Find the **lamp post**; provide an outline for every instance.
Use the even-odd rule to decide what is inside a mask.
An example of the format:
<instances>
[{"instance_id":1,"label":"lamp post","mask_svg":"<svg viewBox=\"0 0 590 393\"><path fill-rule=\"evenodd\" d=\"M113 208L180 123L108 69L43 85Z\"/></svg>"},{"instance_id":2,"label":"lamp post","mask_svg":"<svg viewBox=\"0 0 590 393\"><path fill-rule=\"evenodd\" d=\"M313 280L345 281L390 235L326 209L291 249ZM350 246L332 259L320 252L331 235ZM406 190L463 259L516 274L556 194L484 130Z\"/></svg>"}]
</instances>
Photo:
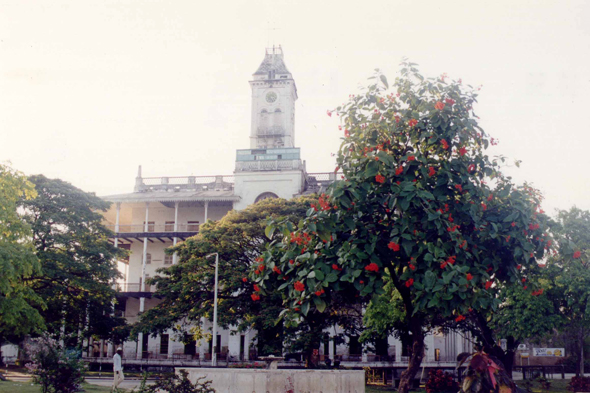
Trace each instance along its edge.
<instances>
[{"instance_id":1,"label":"lamp post","mask_svg":"<svg viewBox=\"0 0 590 393\"><path fill-rule=\"evenodd\" d=\"M218 273L219 257L218 253L213 253L206 256L208 258L215 255L215 272L214 295L214 310L213 323L212 352L211 356L212 362L212 366L215 367L217 366L217 305L218 280Z\"/></svg>"}]
</instances>

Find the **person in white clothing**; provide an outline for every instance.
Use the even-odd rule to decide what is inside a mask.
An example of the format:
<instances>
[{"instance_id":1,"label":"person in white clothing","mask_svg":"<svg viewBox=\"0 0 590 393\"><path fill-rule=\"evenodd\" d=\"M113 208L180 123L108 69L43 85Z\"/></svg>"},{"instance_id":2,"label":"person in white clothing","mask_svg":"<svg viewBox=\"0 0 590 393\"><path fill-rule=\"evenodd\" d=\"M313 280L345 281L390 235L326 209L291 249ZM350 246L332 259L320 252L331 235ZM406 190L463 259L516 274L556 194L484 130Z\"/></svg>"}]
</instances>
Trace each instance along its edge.
<instances>
[{"instance_id":1,"label":"person in white clothing","mask_svg":"<svg viewBox=\"0 0 590 393\"><path fill-rule=\"evenodd\" d=\"M114 373L113 390L117 389L119 384L124 381L124 376L122 368L122 360L121 356L123 352L121 347L119 347L113 357L113 369Z\"/></svg>"}]
</instances>

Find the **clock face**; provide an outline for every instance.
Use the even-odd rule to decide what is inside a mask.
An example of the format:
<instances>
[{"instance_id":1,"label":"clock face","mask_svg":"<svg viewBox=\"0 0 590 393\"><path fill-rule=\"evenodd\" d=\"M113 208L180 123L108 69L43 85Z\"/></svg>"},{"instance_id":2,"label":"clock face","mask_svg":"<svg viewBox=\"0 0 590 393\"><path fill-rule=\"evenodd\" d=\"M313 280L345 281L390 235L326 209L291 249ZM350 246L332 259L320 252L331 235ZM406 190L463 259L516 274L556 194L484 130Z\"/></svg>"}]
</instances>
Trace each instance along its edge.
<instances>
[{"instance_id":1,"label":"clock face","mask_svg":"<svg viewBox=\"0 0 590 393\"><path fill-rule=\"evenodd\" d=\"M277 99L277 94L274 92L268 92L265 97L267 102L270 103L274 103Z\"/></svg>"}]
</instances>

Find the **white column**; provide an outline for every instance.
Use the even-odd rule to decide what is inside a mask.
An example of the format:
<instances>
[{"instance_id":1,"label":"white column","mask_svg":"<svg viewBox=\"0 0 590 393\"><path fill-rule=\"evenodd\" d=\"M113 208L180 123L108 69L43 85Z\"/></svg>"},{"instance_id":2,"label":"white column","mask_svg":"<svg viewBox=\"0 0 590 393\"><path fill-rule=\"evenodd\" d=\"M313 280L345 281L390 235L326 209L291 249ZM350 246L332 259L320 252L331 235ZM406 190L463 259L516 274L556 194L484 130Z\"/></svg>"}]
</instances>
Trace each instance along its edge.
<instances>
[{"instance_id":1,"label":"white column","mask_svg":"<svg viewBox=\"0 0 590 393\"><path fill-rule=\"evenodd\" d=\"M138 333L137 345L136 352L136 359L142 359L142 349L143 337L143 333L139 332L141 333Z\"/></svg>"},{"instance_id":2,"label":"white column","mask_svg":"<svg viewBox=\"0 0 590 393\"><path fill-rule=\"evenodd\" d=\"M175 202L175 212L174 231L175 233L178 232L178 216L179 202ZM175 264L177 263L177 259L178 257L176 251L173 256L173 262L171 263ZM175 246L177 243L178 238L175 236L173 239L173 245Z\"/></svg>"},{"instance_id":3,"label":"white column","mask_svg":"<svg viewBox=\"0 0 590 393\"><path fill-rule=\"evenodd\" d=\"M120 227L120 211L121 203L119 202L117 203L116 204L116 217L115 230L116 236L114 242L114 247L117 248L118 246L118 238Z\"/></svg>"},{"instance_id":4,"label":"white column","mask_svg":"<svg viewBox=\"0 0 590 393\"><path fill-rule=\"evenodd\" d=\"M239 358L240 350L240 339L241 335L237 332L237 327L235 326L230 326L230 327L227 332L228 332L228 356L230 355L236 358L236 359ZM232 330L236 332L236 334L231 334Z\"/></svg>"},{"instance_id":5,"label":"white column","mask_svg":"<svg viewBox=\"0 0 590 393\"><path fill-rule=\"evenodd\" d=\"M146 268L147 252L147 248L148 238L144 236L143 241L143 255L142 262L141 285L140 292L145 292L145 284ZM139 333L138 338L138 345L137 358L141 359L142 354L143 342L143 333ZM149 216L149 204L150 203L146 202L146 208L144 228L144 232L147 233L149 225L148 226ZM145 308L145 298L141 296L140 301L139 313L143 313Z\"/></svg>"},{"instance_id":6,"label":"white column","mask_svg":"<svg viewBox=\"0 0 590 393\"><path fill-rule=\"evenodd\" d=\"M401 362L402 352L402 344L401 340L397 339L395 341L395 362Z\"/></svg>"},{"instance_id":7,"label":"white column","mask_svg":"<svg viewBox=\"0 0 590 393\"><path fill-rule=\"evenodd\" d=\"M329 357L333 362L335 359L335 355L336 355L334 351L335 347L334 343L335 337L333 334L330 334L330 338L328 352Z\"/></svg>"},{"instance_id":8,"label":"white column","mask_svg":"<svg viewBox=\"0 0 590 393\"><path fill-rule=\"evenodd\" d=\"M434 361L434 336L430 333L428 333L425 338L424 342L426 349L426 362L430 362Z\"/></svg>"},{"instance_id":9,"label":"white column","mask_svg":"<svg viewBox=\"0 0 590 393\"><path fill-rule=\"evenodd\" d=\"M207 220L208 218L208 201L205 201L204 210L204 224Z\"/></svg>"}]
</instances>

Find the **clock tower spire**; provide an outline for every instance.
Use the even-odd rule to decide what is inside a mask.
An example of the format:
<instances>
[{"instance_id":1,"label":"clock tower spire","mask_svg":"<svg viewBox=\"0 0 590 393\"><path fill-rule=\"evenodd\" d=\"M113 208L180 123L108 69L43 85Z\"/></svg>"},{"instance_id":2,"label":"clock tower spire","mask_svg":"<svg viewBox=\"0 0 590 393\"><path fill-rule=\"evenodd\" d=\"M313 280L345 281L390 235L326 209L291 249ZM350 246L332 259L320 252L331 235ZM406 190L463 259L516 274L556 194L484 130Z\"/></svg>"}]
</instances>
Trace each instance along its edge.
<instances>
[{"instance_id":1,"label":"clock tower spire","mask_svg":"<svg viewBox=\"0 0 590 393\"><path fill-rule=\"evenodd\" d=\"M295 102L297 98L297 91L294 79L285 64L282 48L273 46L272 48L267 48L264 59L254 74L250 84L252 91L252 102L250 144L250 149L265 148L293 148L295 143L294 134L295 110Z\"/></svg>"}]
</instances>

